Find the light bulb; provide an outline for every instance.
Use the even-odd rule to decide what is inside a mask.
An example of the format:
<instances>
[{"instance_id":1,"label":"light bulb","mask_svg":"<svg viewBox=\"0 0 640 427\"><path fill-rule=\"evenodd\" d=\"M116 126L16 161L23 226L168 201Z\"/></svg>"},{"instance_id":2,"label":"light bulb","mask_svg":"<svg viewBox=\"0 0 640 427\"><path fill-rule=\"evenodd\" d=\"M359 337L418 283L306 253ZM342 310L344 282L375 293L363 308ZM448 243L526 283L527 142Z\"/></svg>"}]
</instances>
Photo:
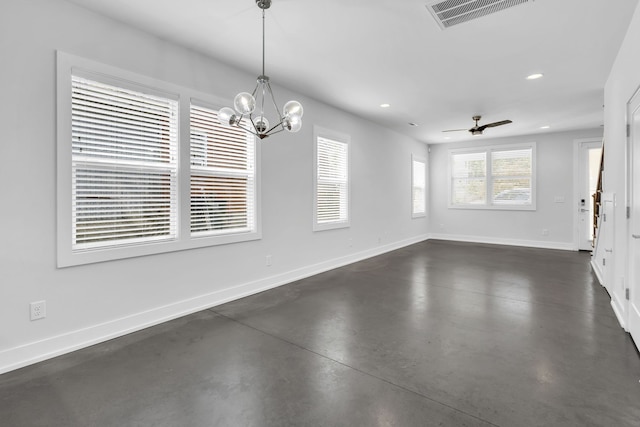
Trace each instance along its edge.
<instances>
[{"instance_id":1,"label":"light bulb","mask_svg":"<svg viewBox=\"0 0 640 427\"><path fill-rule=\"evenodd\" d=\"M265 133L269 128L269 121L264 116L260 116L255 119L254 120L254 125L258 133L261 134Z\"/></svg>"},{"instance_id":2,"label":"light bulb","mask_svg":"<svg viewBox=\"0 0 640 427\"><path fill-rule=\"evenodd\" d=\"M242 115L250 114L254 111L256 104L255 98L249 93L245 92L242 92L235 96L234 102L234 106L237 112L238 112Z\"/></svg>"},{"instance_id":3,"label":"light bulb","mask_svg":"<svg viewBox=\"0 0 640 427\"><path fill-rule=\"evenodd\" d=\"M292 133L298 132L301 128L302 127L302 123L301 118L292 117L288 117L283 120L283 125L286 130Z\"/></svg>"},{"instance_id":4,"label":"light bulb","mask_svg":"<svg viewBox=\"0 0 640 427\"><path fill-rule=\"evenodd\" d=\"M302 105L297 101L292 100L286 103L283 108L283 117L292 117L302 118L304 111Z\"/></svg>"},{"instance_id":5,"label":"light bulb","mask_svg":"<svg viewBox=\"0 0 640 427\"><path fill-rule=\"evenodd\" d=\"M220 109L218 113L218 119L222 125L227 126L231 126L237 124L239 121L234 110L228 107L223 107L225 108Z\"/></svg>"}]
</instances>

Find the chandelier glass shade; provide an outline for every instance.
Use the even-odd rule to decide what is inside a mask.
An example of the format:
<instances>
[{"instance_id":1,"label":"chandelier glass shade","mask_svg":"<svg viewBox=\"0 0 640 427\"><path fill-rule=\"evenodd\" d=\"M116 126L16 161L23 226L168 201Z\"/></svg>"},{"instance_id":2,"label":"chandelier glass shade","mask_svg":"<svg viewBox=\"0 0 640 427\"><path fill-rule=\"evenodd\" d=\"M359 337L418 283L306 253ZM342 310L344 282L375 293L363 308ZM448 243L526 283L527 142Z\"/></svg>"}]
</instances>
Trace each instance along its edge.
<instances>
[{"instance_id":1,"label":"chandelier glass shade","mask_svg":"<svg viewBox=\"0 0 640 427\"><path fill-rule=\"evenodd\" d=\"M256 4L262 11L262 34L263 38L262 51L262 73L257 79L257 83L252 93L244 92L239 93L234 99L233 108L225 107L219 110L218 119L222 125L241 128L261 139L282 131L295 132L299 131L302 126L303 106L297 101L288 101L280 111L278 107L270 85L269 77L265 73L265 10L271 6L271 0L256 0ZM277 116L272 125L266 117L265 110L271 103Z\"/></svg>"}]
</instances>

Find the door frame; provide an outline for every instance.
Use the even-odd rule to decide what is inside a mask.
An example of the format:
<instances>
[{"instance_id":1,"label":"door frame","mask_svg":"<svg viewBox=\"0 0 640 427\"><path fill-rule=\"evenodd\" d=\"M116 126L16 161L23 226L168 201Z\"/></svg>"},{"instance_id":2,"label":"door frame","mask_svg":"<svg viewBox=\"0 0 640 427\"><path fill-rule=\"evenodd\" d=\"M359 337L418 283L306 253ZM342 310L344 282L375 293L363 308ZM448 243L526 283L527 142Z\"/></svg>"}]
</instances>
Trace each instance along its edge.
<instances>
[{"instance_id":1,"label":"door frame","mask_svg":"<svg viewBox=\"0 0 640 427\"><path fill-rule=\"evenodd\" d=\"M573 215L573 250L578 251L580 247L580 199L579 194L581 191L581 179L580 174L581 170L580 163L580 148L583 143L603 143L603 136L596 137L575 139L574 138L573 155L573 195L571 199Z\"/></svg>"},{"instance_id":2,"label":"door frame","mask_svg":"<svg viewBox=\"0 0 640 427\"><path fill-rule=\"evenodd\" d=\"M634 149L631 129L632 123L632 106L637 103L637 108L640 108L640 88L639 86L628 100L625 111L625 124L628 130L626 132L626 148L625 175L626 179L625 204L625 209L630 213L633 209L633 177L634 173L640 173L640 171L634 171L633 162L633 158L634 154L640 154L635 152L640 150ZM634 218L629 214L625 213L626 221L626 227L625 243L626 247L625 272L626 277L624 285L631 292L640 292L640 285L634 285L633 281L635 277L633 262L635 252L634 245L634 240L631 236L633 229ZM631 318L631 301L626 298L623 302L625 306L623 321L623 328L630 333L629 323ZM637 139L637 145L640 145L640 135L634 135ZM640 347L640 341L635 344ZM635 221L640 221L640 218L636 218Z\"/></svg>"}]
</instances>

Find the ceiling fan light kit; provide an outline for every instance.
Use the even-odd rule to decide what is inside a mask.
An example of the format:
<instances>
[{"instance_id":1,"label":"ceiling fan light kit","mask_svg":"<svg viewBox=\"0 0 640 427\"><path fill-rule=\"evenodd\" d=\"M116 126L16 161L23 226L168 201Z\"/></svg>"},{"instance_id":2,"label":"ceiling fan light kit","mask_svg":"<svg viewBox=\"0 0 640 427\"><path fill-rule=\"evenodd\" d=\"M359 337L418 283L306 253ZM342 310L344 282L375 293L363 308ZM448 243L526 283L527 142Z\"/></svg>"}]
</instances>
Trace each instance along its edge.
<instances>
[{"instance_id":1,"label":"ceiling fan light kit","mask_svg":"<svg viewBox=\"0 0 640 427\"><path fill-rule=\"evenodd\" d=\"M271 6L272 0L255 0L257 5L262 11L262 73L257 79L257 83L252 93L244 92L239 93L234 99L234 108L226 107L219 110L218 119L223 126L238 127L262 139L284 130L294 133L300 130L302 126L303 106L297 101L293 100L286 103L281 112L277 105L270 83L269 77L265 73L265 10ZM272 104L277 115L277 123L271 126L265 114L265 104ZM247 117L248 126L242 122ZM257 113L255 107L259 107Z\"/></svg>"}]
</instances>

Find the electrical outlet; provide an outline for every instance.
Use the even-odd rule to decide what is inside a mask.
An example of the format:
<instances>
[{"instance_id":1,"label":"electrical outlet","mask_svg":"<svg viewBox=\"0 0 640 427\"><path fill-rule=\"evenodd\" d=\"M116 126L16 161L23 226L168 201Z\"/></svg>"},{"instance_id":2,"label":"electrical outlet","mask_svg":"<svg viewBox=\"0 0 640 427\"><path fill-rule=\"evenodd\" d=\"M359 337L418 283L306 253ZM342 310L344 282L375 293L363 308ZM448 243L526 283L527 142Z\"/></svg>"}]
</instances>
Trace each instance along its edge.
<instances>
[{"instance_id":1,"label":"electrical outlet","mask_svg":"<svg viewBox=\"0 0 640 427\"><path fill-rule=\"evenodd\" d=\"M271 255L267 255L266 258L266 266L271 266L272 264L272 257Z\"/></svg>"},{"instance_id":2,"label":"electrical outlet","mask_svg":"<svg viewBox=\"0 0 640 427\"><path fill-rule=\"evenodd\" d=\"M46 301L42 300L44 301L38 301L30 303L30 320L32 321L44 318L46 317Z\"/></svg>"},{"instance_id":3,"label":"electrical outlet","mask_svg":"<svg viewBox=\"0 0 640 427\"><path fill-rule=\"evenodd\" d=\"M350 238L348 240L348 246L350 249L353 245L353 240L354 239Z\"/></svg>"},{"instance_id":4,"label":"electrical outlet","mask_svg":"<svg viewBox=\"0 0 640 427\"><path fill-rule=\"evenodd\" d=\"M542 235L544 236L548 236L549 234L549 230L547 229L543 229L542 231Z\"/></svg>"}]
</instances>

